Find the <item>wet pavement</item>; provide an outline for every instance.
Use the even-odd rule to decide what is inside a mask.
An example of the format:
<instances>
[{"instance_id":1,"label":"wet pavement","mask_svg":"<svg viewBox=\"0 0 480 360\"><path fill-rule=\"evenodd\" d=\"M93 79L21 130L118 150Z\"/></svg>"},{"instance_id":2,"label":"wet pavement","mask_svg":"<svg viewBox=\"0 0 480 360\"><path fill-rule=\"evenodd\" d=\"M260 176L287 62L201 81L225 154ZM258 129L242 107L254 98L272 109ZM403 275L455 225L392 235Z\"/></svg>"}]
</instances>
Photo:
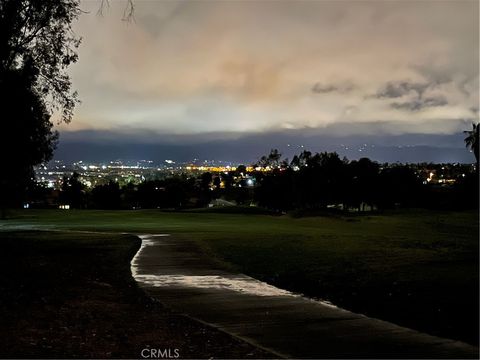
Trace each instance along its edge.
<instances>
[{"instance_id":1,"label":"wet pavement","mask_svg":"<svg viewBox=\"0 0 480 360\"><path fill-rule=\"evenodd\" d=\"M193 242L176 239L167 235L141 235L142 247L132 261L132 274L141 287L152 296L169 307L271 352L279 357L296 358L479 358L479 349L461 342L432 336L345 310L326 302L312 300L275 287L242 274L236 274L222 269L200 252Z\"/></svg>"}]
</instances>

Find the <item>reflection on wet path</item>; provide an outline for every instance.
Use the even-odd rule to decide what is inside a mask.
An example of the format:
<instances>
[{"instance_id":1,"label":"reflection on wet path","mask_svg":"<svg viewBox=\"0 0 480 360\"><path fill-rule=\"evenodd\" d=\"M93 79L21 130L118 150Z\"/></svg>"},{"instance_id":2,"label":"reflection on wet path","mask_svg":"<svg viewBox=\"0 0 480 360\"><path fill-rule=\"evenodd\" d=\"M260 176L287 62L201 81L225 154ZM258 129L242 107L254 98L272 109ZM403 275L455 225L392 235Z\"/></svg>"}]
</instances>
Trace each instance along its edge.
<instances>
[{"instance_id":1,"label":"reflection on wet path","mask_svg":"<svg viewBox=\"0 0 480 360\"><path fill-rule=\"evenodd\" d=\"M236 291L242 293L250 294L260 296L299 296L294 294L259 281L245 276L230 276L232 277L206 275L200 276L176 275L137 275L136 280L147 284L160 287L163 286L184 286L198 288L203 288L222 289Z\"/></svg>"},{"instance_id":2,"label":"reflection on wet path","mask_svg":"<svg viewBox=\"0 0 480 360\"><path fill-rule=\"evenodd\" d=\"M239 274L209 275L193 275L171 274L166 275L146 274L140 274L138 270L138 257L144 252L146 247L155 245L160 246L162 242L154 239L157 237L167 237L167 234L153 235L155 236L147 235L140 236L142 239L142 247L132 261L132 274L137 281L148 285L159 287L165 286L220 289L228 290L260 296L299 296L288 291L280 289L245 275Z\"/></svg>"}]
</instances>

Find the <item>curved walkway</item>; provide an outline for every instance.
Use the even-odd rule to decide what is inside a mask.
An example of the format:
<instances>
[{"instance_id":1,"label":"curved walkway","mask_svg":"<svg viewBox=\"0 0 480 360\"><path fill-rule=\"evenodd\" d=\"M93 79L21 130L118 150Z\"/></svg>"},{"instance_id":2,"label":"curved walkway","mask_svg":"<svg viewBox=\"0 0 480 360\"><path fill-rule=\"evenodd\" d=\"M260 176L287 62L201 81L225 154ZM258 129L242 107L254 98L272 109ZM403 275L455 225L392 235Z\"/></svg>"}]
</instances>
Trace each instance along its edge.
<instances>
[{"instance_id":1,"label":"curved walkway","mask_svg":"<svg viewBox=\"0 0 480 360\"><path fill-rule=\"evenodd\" d=\"M215 266L208 258L199 252L193 242L179 241L167 235L141 235L142 246L132 261L132 274L141 287L152 296L168 306L273 353L279 357L298 358L479 358L479 349L464 343L432 336L382 321L347 311L325 302L315 301L277 288L242 274L231 273Z\"/></svg>"}]
</instances>

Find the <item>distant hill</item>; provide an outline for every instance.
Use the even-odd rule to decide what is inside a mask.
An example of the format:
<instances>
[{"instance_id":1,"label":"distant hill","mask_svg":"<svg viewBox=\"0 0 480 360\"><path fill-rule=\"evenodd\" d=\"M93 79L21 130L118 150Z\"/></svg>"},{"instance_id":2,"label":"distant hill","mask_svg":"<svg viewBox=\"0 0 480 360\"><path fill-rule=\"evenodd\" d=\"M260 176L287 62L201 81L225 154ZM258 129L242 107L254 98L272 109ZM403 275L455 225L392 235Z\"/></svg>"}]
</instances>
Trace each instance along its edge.
<instances>
[{"instance_id":1,"label":"distant hill","mask_svg":"<svg viewBox=\"0 0 480 360\"><path fill-rule=\"evenodd\" d=\"M415 134L392 136L330 136L319 134L308 135L299 133L280 133L248 134L238 138L223 140L214 139L210 140L200 135L196 137L155 136L145 137L94 131L81 131L77 132L65 132L61 134L58 148L54 159L66 161L109 161L115 159L134 160L143 159L152 160L156 163L162 163L166 158L179 162L186 162L194 159L224 161L236 163L252 163L275 147L285 156L291 158L305 149L315 152L322 151L336 151L342 156L352 159L367 157L380 162L431 162L442 163L451 162L470 163L474 161L473 155L464 147L462 133L450 135L433 135Z\"/></svg>"}]
</instances>

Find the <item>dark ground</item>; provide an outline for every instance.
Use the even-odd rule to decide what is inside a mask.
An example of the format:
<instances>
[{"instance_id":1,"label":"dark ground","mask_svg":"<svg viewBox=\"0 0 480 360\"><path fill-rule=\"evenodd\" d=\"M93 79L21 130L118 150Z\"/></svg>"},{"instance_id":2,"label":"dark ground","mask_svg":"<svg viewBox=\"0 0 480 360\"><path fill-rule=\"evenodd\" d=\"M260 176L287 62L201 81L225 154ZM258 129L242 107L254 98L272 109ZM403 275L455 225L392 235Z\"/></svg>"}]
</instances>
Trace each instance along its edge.
<instances>
[{"instance_id":1,"label":"dark ground","mask_svg":"<svg viewBox=\"0 0 480 360\"><path fill-rule=\"evenodd\" d=\"M156 210L127 211L59 210L26 210L13 213L11 218L0 224L6 228L25 227L138 233L168 233L182 240L196 242L210 257L219 261L224 266L267 282L280 288L327 300L345 309L438 336L462 341L478 346L479 332L479 211L449 211L406 209L359 216L309 216L297 218L248 214L212 213L208 211L185 212L164 212Z\"/></svg>"},{"instance_id":2,"label":"dark ground","mask_svg":"<svg viewBox=\"0 0 480 360\"><path fill-rule=\"evenodd\" d=\"M0 273L0 358L140 358L142 349L149 347L160 349L178 349L181 358L264 358L272 355L214 329L203 325L179 314L173 313L147 297L137 286L130 274L130 260L140 246L140 239L127 235L55 232L22 231L22 232L0 232L1 258Z\"/></svg>"}]
</instances>

